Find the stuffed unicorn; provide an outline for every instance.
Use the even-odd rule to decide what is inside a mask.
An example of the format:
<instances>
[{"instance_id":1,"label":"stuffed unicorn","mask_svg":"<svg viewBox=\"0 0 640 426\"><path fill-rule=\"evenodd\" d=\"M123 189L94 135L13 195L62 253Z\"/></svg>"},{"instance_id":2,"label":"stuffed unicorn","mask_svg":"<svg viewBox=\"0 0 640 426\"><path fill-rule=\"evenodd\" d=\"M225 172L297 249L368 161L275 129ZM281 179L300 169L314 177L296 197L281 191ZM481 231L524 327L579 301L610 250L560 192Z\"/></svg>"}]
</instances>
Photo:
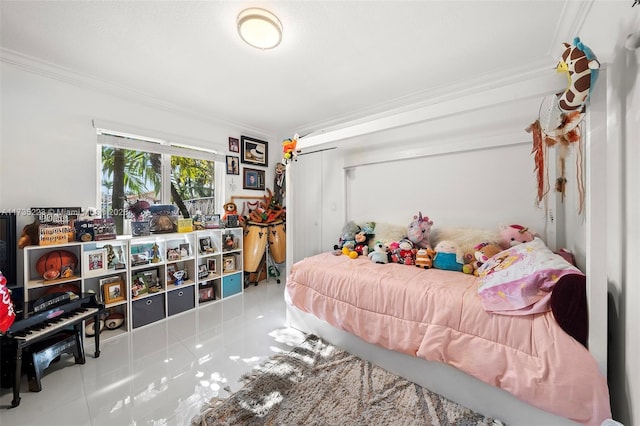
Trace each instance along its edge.
<instances>
[{"instance_id":1,"label":"stuffed unicorn","mask_svg":"<svg viewBox=\"0 0 640 426\"><path fill-rule=\"evenodd\" d=\"M414 216L414 220L407 226L407 238L412 242L416 248L431 248L430 241L430 233L433 223L427 215L423 217L421 212L416 216Z\"/></svg>"}]
</instances>

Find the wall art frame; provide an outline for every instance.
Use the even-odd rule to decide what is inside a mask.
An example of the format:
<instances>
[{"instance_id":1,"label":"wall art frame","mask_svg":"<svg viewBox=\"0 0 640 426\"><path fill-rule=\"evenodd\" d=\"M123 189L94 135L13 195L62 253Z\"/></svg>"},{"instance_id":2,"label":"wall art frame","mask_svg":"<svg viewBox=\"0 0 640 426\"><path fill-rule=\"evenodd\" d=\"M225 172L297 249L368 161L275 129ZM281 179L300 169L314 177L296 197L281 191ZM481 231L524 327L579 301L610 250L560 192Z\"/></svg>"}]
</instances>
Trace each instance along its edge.
<instances>
[{"instance_id":1,"label":"wall art frame","mask_svg":"<svg viewBox=\"0 0 640 426\"><path fill-rule=\"evenodd\" d=\"M267 167L268 165L268 142L245 136L241 136L241 163Z\"/></svg>"},{"instance_id":2,"label":"wall art frame","mask_svg":"<svg viewBox=\"0 0 640 426\"><path fill-rule=\"evenodd\" d=\"M254 169L245 167L243 169L243 189L261 190L264 191L265 189L265 170Z\"/></svg>"}]
</instances>

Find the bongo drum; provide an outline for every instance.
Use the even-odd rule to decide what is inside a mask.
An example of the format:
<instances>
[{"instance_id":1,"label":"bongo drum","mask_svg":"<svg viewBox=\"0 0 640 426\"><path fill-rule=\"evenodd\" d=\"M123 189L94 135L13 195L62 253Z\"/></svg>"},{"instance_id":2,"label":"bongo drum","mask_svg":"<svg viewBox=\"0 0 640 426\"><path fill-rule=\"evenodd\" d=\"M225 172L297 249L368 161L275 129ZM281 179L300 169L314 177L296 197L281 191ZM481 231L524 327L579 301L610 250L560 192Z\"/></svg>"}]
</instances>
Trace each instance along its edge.
<instances>
[{"instance_id":1,"label":"bongo drum","mask_svg":"<svg viewBox=\"0 0 640 426\"><path fill-rule=\"evenodd\" d=\"M244 233L243 250L243 269L247 272L255 272L258 268L266 248L268 228L266 224L263 224L248 222Z\"/></svg>"},{"instance_id":2,"label":"bongo drum","mask_svg":"<svg viewBox=\"0 0 640 426\"><path fill-rule=\"evenodd\" d=\"M275 263L281 263L285 262L286 258L286 243L285 226L283 221L277 221L269 224L268 241L269 243L270 253Z\"/></svg>"}]
</instances>

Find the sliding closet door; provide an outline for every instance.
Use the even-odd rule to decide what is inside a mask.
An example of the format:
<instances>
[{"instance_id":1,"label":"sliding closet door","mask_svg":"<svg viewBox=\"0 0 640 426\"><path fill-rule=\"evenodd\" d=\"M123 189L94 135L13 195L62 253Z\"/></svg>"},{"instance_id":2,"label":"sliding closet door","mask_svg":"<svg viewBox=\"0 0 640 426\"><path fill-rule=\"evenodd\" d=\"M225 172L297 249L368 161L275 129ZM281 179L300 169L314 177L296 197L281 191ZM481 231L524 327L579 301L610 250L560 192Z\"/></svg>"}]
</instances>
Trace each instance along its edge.
<instances>
[{"instance_id":1,"label":"sliding closet door","mask_svg":"<svg viewBox=\"0 0 640 426\"><path fill-rule=\"evenodd\" d=\"M304 258L324 251L322 245L322 195L323 191L322 180L322 153L311 153L298 156L298 161L288 166L287 174L287 252L287 263L290 265Z\"/></svg>"}]
</instances>

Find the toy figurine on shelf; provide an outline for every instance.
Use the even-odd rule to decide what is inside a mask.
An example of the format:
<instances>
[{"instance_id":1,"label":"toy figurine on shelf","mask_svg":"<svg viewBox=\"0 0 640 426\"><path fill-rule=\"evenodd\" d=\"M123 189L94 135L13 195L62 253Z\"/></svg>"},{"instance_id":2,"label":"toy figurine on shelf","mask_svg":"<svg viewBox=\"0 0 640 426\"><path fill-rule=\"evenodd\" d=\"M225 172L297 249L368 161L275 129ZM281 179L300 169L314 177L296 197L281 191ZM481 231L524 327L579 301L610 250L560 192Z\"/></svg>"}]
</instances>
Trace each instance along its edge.
<instances>
[{"instance_id":1,"label":"toy figurine on shelf","mask_svg":"<svg viewBox=\"0 0 640 426\"><path fill-rule=\"evenodd\" d=\"M152 258L151 262L154 263L158 263L161 261L159 253L159 247L157 243L154 243L152 249Z\"/></svg>"}]
</instances>

